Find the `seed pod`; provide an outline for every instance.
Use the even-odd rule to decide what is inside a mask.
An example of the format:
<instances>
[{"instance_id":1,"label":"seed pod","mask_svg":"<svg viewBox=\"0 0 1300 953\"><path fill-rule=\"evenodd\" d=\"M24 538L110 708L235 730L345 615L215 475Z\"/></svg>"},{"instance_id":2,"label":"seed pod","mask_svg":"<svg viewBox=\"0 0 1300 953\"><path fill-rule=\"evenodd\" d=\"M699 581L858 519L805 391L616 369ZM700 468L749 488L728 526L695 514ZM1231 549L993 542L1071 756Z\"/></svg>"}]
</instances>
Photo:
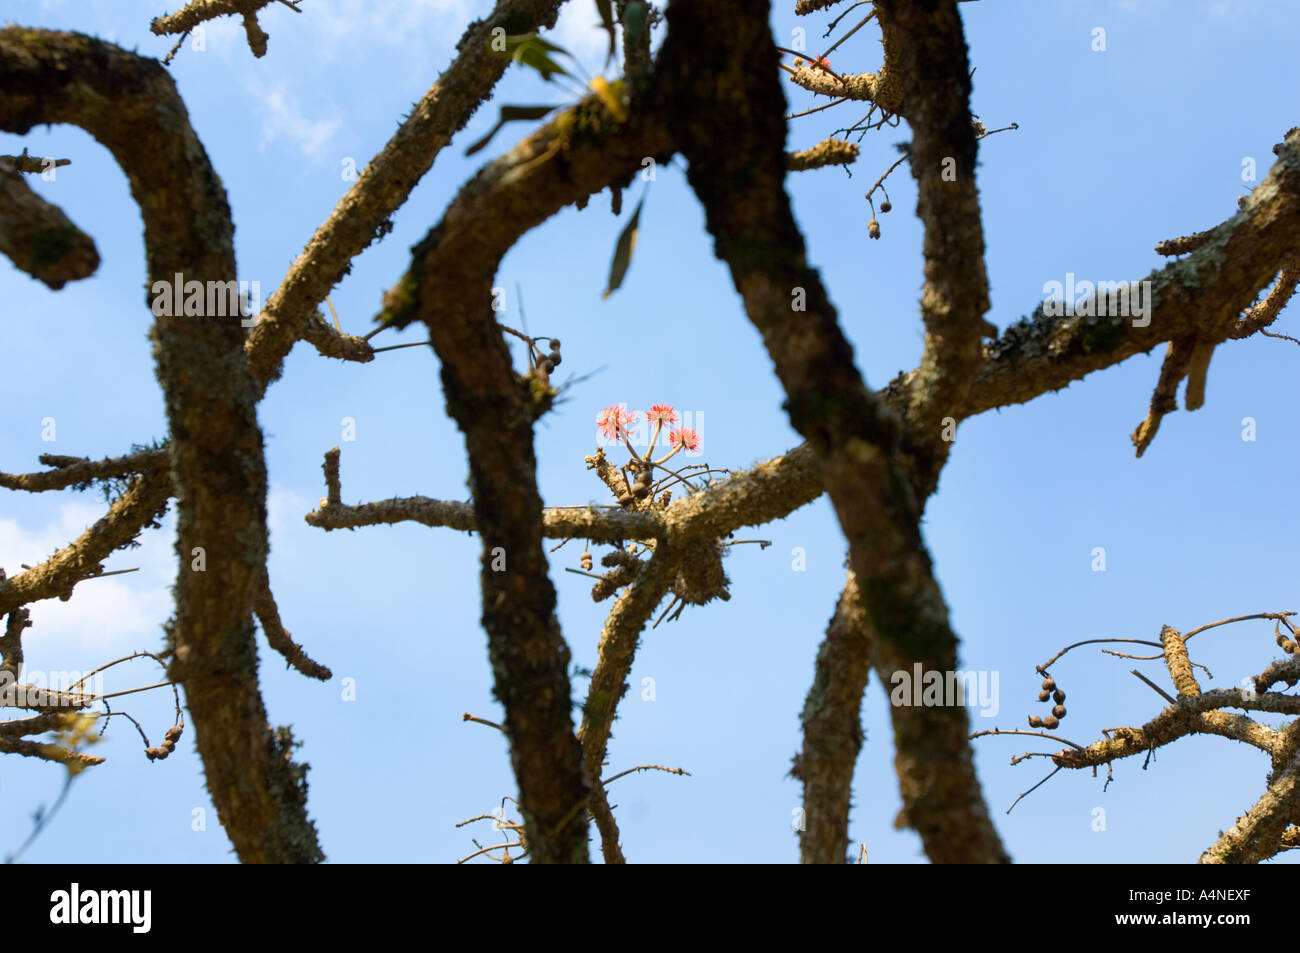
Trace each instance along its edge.
<instances>
[{"instance_id":1,"label":"seed pod","mask_svg":"<svg viewBox=\"0 0 1300 953\"><path fill-rule=\"evenodd\" d=\"M1292 654L1296 652L1297 648L1297 642L1290 640L1288 640L1283 643L1282 648L1285 653Z\"/></svg>"},{"instance_id":2,"label":"seed pod","mask_svg":"<svg viewBox=\"0 0 1300 953\"><path fill-rule=\"evenodd\" d=\"M882 202L880 209L882 213L889 213L892 209L892 203L887 199Z\"/></svg>"},{"instance_id":3,"label":"seed pod","mask_svg":"<svg viewBox=\"0 0 1300 953\"><path fill-rule=\"evenodd\" d=\"M1043 720L1040 716L1032 715L1028 719L1028 723L1031 728L1037 728L1043 726Z\"/></svg>"},{"instance_id":4,"label":"seed pod","mask_svg":"<svg viewBox=\"0 0 1300 953\"><path fill-rule=\"evenodd\" d=\"M1053 716L1059 719L1063 719L1066 715L1067 711L1065 706L1059 704L1053 707L1052 712Z\"/></svg>"},{"instance_id":5,"label":"seed pod","mask_svg":"<svg viewBox=\"0 0 1300 953\"><path fill-rule=\"evenodd\" d=\"M550 338L550 347L552 351L557 351L561 348L561 343L559 339Z\"/></svg>"},{"instance_id":6,"label":"seed pod","mask_svg":"<svg viewBox=\"0 0 1300 953\"><path fill-rule=\"evenodd\" d=\"M539 366L548 376L554 369L554 363L549 358L541 361Z\"/></svg>"},{"instance_id":7,"label":"seed pod","mask_svg":"<svg viewBox=\"0 0 1300 953\"><path fill-rule=\"evenodd\" d=\"M1066 695L1062 690L1056 689L1052 694L1053 700L1058 704L1065 702Z\"/></svg>"},{"instance_id":8,"label":"seed pod","mask_svg":"<svg viewBox=\"0 0 1300 953\"><path fill-rule=\"evenodd\" d=\"M592 567L592 557L590 553L584 551L580 558L581 569L589 571Z\"/></svg>"},{"instance_id":9,"label":"seed pod","mask_svg":"<svg viewBox=\"0 0 1300 953\"><path fill-rule=\"evenodd\" d=\"M181 737L183 729L180 725L175 725L167 729L165 736L166 740L174 743L176 741Z\"/></svg>"},{"instance_id":10,"label":"seed pod","mask_svg":"<svg viewBox=\"0 0 1300 953\"><path fill-rule=\"evenodd\" d=\"M151 746L145 749L145 754L150 761L155 760L158 756L158 749Z\"/></svg>"},{"instance_id":11,"label":"seed pod","mask_svg":"<svg viewBox=\"0 0 1300 953\"><path fill-rule=\"evenodd\" d=\"M1048 701L1050 694L1048 691L1043 691L1038 694L1037 698L1040 703Z\"/></svg>"},{"instance_id":12,"label":"seed pod","mask_svg":"<svg viewBox=\"0 0 1300 953\"><path fill-rule=\"evenodd\" d=\"M558 366L561 362L562 358L560 352L557 350L553 350L548 354L547 358L554 366Z\"/></svg>"},{"instance_id":13,"label":"seed pod","mask_svg":"<svg viewBox=\"0 0 1300 953\"><path fill-rule=\"evenodd\" d=\"M881 234L879 225L876 219L872 218L868 225L868 234L871 239L879 239Z\"/></svg>"},{"instance_id":14,"label":"seed pod","mask_svg":"<svg viewBox=\"0 0 1300 953\"><path fill-rule=\"evenodd\" d=\"M1043 719L1043 726L1049 730L1054 729L1059 725L1059 721L1057 717L1050 715Z\"/></svg>"},{"instance_id":15,"label":"seed pod","mask_svg":"<svg viewBox=\"0 0 1300 953\"><path fill-rule=\"evenodd\" d=\"M154 749L158 760L164 760L172 753L172 749L162 746Z\"/></svg>"},{"instance_id":16,"label":"seed pod","mask_svg":"<svg viewBox=\"0 0 1300 953\"><path fill-rule=\"evenodd\" d=\"M1286 635L1282 633L1278 633L1275 640L1277 645L1280 647L1282 647L1288 639Z\"/></svg>"},{"instance_id":17,"label":"seed pod","mask_svg":"<svg viewBox=\"0 0 1300 953\"><path fill-rule=\"evenodd\" d=\"M1043 681L1041 686L1043 690L1050 692L1056 688L1056 684L1053 678L1049 677Z\"/></svg>"}]
</instances>

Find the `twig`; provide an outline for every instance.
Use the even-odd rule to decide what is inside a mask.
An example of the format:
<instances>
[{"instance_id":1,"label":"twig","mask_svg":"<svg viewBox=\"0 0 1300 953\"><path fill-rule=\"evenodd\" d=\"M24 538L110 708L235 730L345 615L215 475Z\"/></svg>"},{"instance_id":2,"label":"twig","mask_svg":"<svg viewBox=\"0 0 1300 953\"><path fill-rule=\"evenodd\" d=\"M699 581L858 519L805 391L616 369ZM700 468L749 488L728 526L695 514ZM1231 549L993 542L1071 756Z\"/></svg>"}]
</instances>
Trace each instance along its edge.
<instances>
[{"instance_id":1,"label":"twig","mask_svg":"<svg viewBox=\"0 0 1300 953\"><path fill-rule=\"evenodd\" d=\"M504 733L506 728L499 724L468 713L463 713L462 721L469 721L485 725L490 727L495 728Z\"/></svg>"},{"instance_id":2,"label":"twig","mask_svg":"<svg viewBox=\"0 0 1300 953\"><path fill-rule=\"evenodd\" d=\"M1137 677L1159 694L1171 704L1177 704L1177 700L1170 695L1141 673L1135 669L1130 672Z\"/></svg>"},{"instance_id":3,"label":"twig","mask_svg":"<svg viewBox=\"0 0 1300 953\"><path fill-rule=\"evenodd\" d=\"M660 765L647 764L627 769L601 781L601 786L607 786L614 781L629 774L647 770L657 770L676 775L680 775L691 776L691 773L681 768L672 768Z\"/></svg>"}]
</instances>

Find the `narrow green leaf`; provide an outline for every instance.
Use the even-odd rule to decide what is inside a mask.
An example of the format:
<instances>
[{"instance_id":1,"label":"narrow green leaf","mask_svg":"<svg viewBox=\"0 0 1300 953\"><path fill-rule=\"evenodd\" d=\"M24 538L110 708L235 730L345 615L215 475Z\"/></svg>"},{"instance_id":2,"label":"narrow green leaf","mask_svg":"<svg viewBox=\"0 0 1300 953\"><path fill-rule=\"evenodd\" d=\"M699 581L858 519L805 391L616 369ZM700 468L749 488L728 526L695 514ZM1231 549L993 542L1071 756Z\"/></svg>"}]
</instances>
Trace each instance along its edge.
<instances>
[{"instance_id":1,"label":"narrow green leaf","mask_svg":"<svg viewBox=\"0 0 1300 953\"><path fill-rule=\"evenodd\" d=\"M601 19L602 27L608 32L609 40L606 67L615 55L616 44L615 23L612 6L612 0L596 0L596 5Z\"/></svg>"},{"instance_id":2,"label":"narrow green leaf","mask_svg":"<svg viewBox=\"0 0 1300 953\"><path fill-rule=\"evenodd\" d=\"M515 62L537 70L545 81L549 81L554 74L573 76L553 59L549 54L558 53L573 59L572 55L562 47L544 39L534 33L515 36L506 36L506 49Z\"/></svg>"},{"instance_id":3,"label":"narrow green leaf","mask_svg":"<svg viewBox=\"0 0 1300 953\"><path fill-rule=\"evenodd\" d=\"M541 119L558 107L544 105L526 106L503 105L500 110L500 117L497 122L488 133L467 148L465 155L471 155L486 147L494 137L506 123L513 121Z\"/></svg>"},{"instance_id":4,"label":"narrow green leaf","mask_svg":"<svg viewBox=\"0 0 1300 953\"><path fill-rule=\"evenodd\" d=\"M538 46L547 51L558 53L568 56L573 57L565 48L546 39L535 33L506 36L506 49L508 53L513 54L518 48L528 46Z\"/></svg>"},{"instance_id":5,"label":"narrow green leaf","mask_svg":"<svg viewBox=\"0 0 1300 953\"><path fill-rule=\"evenodd\" d=\"M639 218L644 200L644 196L639 202L628 223L619 235L611 265L607 290L603 293L602 298L607 298L621 286L629 265L637 240L639 224Z\"/></svg>"}]
</instances>

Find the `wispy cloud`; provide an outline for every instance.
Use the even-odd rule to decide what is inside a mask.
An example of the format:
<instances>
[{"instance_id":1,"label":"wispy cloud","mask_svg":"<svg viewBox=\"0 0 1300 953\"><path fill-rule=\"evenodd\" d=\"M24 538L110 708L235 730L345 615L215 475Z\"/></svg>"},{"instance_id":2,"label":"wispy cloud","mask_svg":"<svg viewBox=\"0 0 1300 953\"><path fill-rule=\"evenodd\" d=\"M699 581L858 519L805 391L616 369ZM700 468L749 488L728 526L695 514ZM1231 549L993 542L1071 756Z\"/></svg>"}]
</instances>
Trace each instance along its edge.
<instances>
[{"instance_id":1,"label":"wispy cloud","mask_svg":"<svg viewBox=\"0 0 1300 953\"><path fill-rule=\"evenodd\" d=\"M176 580L175 519L169 512L160 529L147 531L139 538L141 546L114 554L104 563L108 570L138 568L137 572L80 582L67 603L57 599L41 600L29 606L33 627L27 631L23 641L28 669L84 670L131 651L160 649L162 642L161 626L173 613L171 587ZM90 493L62 504L53 519L43 525L26 528L13 519L0 519L0 565L10 578L24 571L21 564L36 565L80 536L85 529L103 516L106 504ZM268 526L273 536L300 520L316 504L303 494L272 484L268 493Z\"/></svg>"},{"instance_id":2,"label":"wispy cloud","mask_svg":"<svg viewBox=\"0 0 1300 953\"><path fill-rule=\"evenodd\" d=\"M341 120L337 117L326 120L311 120L306 117L299 103L285 89L282 84L269 87L250 87L250 91L262 113L259 149L264 149L278 139L286 139L295 145L304 156L316 157L341 126Z\"/></svg>"},{"instance_id":3,"label":"wispy cloud","mask_svg":"<svg viewBox=\"0 0 1300 953\"><path fill-rule=\"evenodd\" d=\"M30 604L32 626L23 638L27 667L71 669L87 669L133 649L156 649L161 643L160 625L170 616L170 587L175 577L173 519L167 518L161 531L146 531L138 548L115 554L104 563L109 570L138 567L140 572L80 582L67 603L55 598ZM42 526L28 529L12 519L0 519L0 564L11 578L23 571L20 564L36 565L76 538L105 513L102 501L92 502L89 496L61 504L54 519Z\"/></svg>"}]
</instances>

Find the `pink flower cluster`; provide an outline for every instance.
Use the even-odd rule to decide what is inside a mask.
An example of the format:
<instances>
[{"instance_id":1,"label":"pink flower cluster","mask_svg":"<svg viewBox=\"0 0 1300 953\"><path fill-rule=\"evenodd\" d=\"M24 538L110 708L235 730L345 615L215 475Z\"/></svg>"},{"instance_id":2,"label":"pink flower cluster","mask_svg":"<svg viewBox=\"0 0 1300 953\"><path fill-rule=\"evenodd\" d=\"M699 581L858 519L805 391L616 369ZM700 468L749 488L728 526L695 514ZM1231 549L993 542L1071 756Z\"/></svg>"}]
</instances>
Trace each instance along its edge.
<instances>
[{"instance_id":1,"label":"pink flower cluster","mask_svg":"<svg viewBox=\"0 0 1300 953\"><path fill-rule=\"evenodd\" d=\"M608 406L600 412L596 421L601 434L608 439L628 440L631 431L638 423L637 411L629 411L626 404ZM696 429L679 427L669 430L668 439L675 452L683 448L689 451L696 451L701 443ZM646 414L646 421L655 426L655 438L665 425L675 424L679 418L673 406L665 404L655 404ZM652 446L655 441L652 437Z\"/></svg>"}]
</instances>

